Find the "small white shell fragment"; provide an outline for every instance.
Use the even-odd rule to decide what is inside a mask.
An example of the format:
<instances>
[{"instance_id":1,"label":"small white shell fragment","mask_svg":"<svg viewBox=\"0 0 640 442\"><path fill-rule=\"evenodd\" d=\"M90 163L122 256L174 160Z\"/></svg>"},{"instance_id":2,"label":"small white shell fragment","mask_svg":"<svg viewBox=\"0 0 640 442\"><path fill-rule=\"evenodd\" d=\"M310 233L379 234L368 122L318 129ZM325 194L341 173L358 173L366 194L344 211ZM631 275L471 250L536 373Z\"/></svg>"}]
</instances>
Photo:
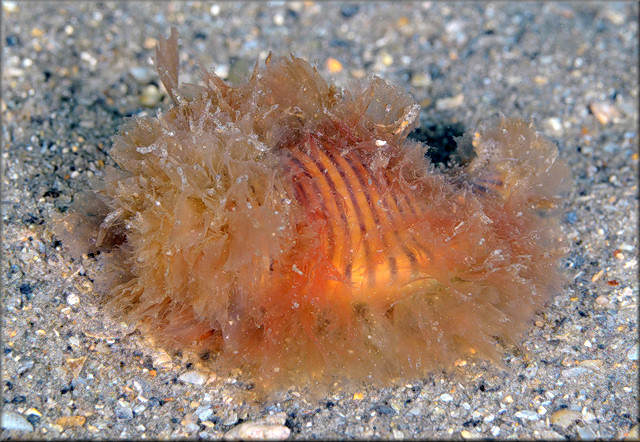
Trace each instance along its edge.
<instances>
[{"instance_id":1,"label":"small white shell fragment","mask_svg":"<svg viewBox=\"0 0 640 442\"><path fill-rule=\"evenodd\" d=\"M204 385L209 377L208 373L200 372L202 371L192 370L193 371L188 371L179 376L179 380L183 382L192 384L197 385Z\"/></svg>"},{"instance_id":2,"label":"small white shell fragment","mask_svg":"<svg viewBox=\"0 0 640 442\"><path fill-rule=\"evenodd\" d=\"M2 412L2 428L6 430L12 430L25 431L32 432L34 429L32 424L22 415L18 413L11 411L6 410Z\"/></svg>"},{"instance_id":3,"label":"small white shell fragment","mask_svg":"<svg viewBox=\"0 0 640 442\"><path fill-rule=\"evenodd\" d=\"M275 415L253 421L244 422L232 429L224 435L224 440L284 440L288 438L291 432L289 428L284 425L286 418L286 413L279 413Z\"/></svg>"},{"instance_id":4,"label":"small white shell fragment","mask_svg":"<svg viewBox=\"0 0 640 442\"><path fill-rule=\"evenodd\" d=\"M541 416L537 413L533 411L529 410L523 410L515 413L515 417L532 421L539 420Z\"/></svg>"},{"instance_id":5,"label":"small white shell fragment","mask_svg":"<svg viewBox=\"0 0 640 442\"><path fill-rule=\"evenodd\" d=\"M67 296L67 303L70 305L75 305L79 303L79 298L76 294L72 293Z\"/></svg>"},{"instance_id":6,"label":"small white shell fragment","mask_svg":"<svg viewBox=\"0 0 640 442\"><path fill-rule=\"evenodd\" d=\"M439 99L436 103L436 108L439 110L445 110L454 109L462 106L464 102L464 94L461 93L453 97L443 98Z\"/></svg>"}]
</instances>

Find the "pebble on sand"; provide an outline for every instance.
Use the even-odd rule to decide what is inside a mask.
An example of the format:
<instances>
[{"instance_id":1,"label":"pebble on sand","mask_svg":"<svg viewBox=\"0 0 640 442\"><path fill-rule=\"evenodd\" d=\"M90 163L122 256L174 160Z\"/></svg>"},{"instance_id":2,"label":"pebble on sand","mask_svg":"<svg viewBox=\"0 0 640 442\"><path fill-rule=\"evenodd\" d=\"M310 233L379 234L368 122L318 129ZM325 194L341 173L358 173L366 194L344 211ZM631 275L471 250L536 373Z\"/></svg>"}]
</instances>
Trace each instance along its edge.
<instances>
[{"instance_id":1,"label":"pebble on sand","mask_svg":"<svg viewBox=\"0 0 640 442\"><path fill-rule=\"evenodd\" d=\"M609 103L605 102L594 102L589 104L589 108L593 115L594 115L601 125L606 125L610 122L618 122L620 118L620 114L616 107Z\"/></svg>"},{"instance_id":2,"label":"pebble on sand","mask_svg":"<svg viewBox=\"0 0 640 442\"><path fill-rule=\"evenodd\" d=\"M457 108L462 106L464 102L464 94L461 93L453 97L444 98L440 99L436 102L436 108L439 110L448 110Z\"/></svg>"},{"instance_id":3,"label":"pebble on sand","mask_svg":"<svg viewBox=\"0 0 640 442\"><path fill-rule=\"evenodd\" d=\"M286 418L286 413L279 413L275 415L253 421L244 422L232 429L224 435L224 439L229 440L284 440L288 438L291 432L289 428L284 425Z\"/></svg>"},{"instance_id":4,"label":"pebble on sand","mask_svg":"<svg viewBox=\"0 0 640 442\"><path fill-rule=\"evenodd\" d=\"M22 415L18 413L11 411L6 410L2 412L2 428L6 430L14 430L32 432L34 429L32 424Z\"/></svg>"},{"instance_id":5,"label":"pebble on sand","mask_svg":"<svg viewBox=\"0 0 640 442\"><path fill-rule=\"evenodd\" d=\"M86 421L86 417L79 415L72 416L63 416L56 420L56 424L65 427L75 427L84 425Z\"/></svg>"},{"instance_id":6,"label":"pebble on sand","mask_svg":"<svg viewBox=\"0 0 640 442\"><path fill-rule=\"evenodd\" d=\"M550 422L555 425L565 428L577 421L582 419L582 414L578 411L572 410L567 408L563 408L554 412L550 417Z\"/></svg>"},{"instance_id":7,"label":"pebble on sand","mask_svg":"<svg viewBox=\"0 0 640 442\"><path fill-rule=\"evenodd\" d=\"M514 416L521 419L527 419L525 420L535 421L540 419L540 415L537 413L533 411L527 410L524 410L516 412Z\"/></svg>"},{"instance_id":8,"label":"pebble on sand","mask_svg":"<svg viewBox=\"0 0 640 442\"><path fill-rule=\"evenodd\" d=\"M183 382L192 384L197 385L204 385L209 378L208 374L200 371L192 370L193 371L188 371L179 376L179 380Z\"/></svg>"},{"instance_id":9,"label":"pebble on sand","mask_svg":"<svg viewBox=\"0 0 640 442\"><path fill-rule=\"evenodd\" d=\"M148 107L153 107L159 104L162 98L162 94L158 87L152 84L151 84L144 87L140 96L139 100L141 105Z\"/></svg>"}]
</instances>

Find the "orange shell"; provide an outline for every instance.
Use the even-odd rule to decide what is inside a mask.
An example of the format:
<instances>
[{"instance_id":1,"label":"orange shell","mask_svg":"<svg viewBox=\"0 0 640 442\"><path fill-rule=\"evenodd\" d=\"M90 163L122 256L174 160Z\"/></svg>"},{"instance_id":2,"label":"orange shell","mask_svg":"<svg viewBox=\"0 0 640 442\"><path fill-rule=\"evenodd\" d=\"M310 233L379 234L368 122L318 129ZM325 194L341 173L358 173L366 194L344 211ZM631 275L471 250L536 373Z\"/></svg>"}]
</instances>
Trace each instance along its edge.
<instances>
[{"instance_id":1,"label":"orange shell","mask_svg":"<svg viewBox=\"0 0 640 442\"><path fill-rule=\"evenodd\" d=\"M533 314L560 288L563 279L557 271L557 261L564 253L551 217L537 209L554 205L556 193L568 184L568 173L554 145L520 120L501 120L496 127L478 131L474 140L477 158L457 177L439 172L424 158L425 146L404 140L416 124L419 108L412 98L378 78L344 92L329 84L305 61L294 57L267 60L265 69L257 67L248 82L234 88L203 68L204 86L178 84L177 34L174 29L170 39L160 41L157 55L158 71L175 105L157 118L133 119L121 131L110 154L120 167L108 169L89 214L80 206L60 223L58 231L68 245L92 237L104 269L95 286L109 294L110 306L167 347L215 350L221 367L242 366L264 382L303 378L389 379L417 375L472 353L496 359L495 339L512 343L528 326ZM73 238L80 225L83 237Z\"/></svg>"}]
</instances>

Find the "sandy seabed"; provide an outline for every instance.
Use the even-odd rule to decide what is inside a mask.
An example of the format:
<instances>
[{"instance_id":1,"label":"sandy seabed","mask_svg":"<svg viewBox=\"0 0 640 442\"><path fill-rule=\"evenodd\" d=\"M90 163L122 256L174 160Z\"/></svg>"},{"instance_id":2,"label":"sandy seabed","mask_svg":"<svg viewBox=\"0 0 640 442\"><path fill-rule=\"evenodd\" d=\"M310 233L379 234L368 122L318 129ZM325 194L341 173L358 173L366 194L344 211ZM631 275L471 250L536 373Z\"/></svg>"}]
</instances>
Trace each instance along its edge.
<instances>
[{"instance_id":1,"label":"sandy seabed","mask_svg":"<svg viewBox=\"0 0 640 442\"><path fill-rule=\"evenodd\" d=\"M451 437L623 438L637 435L637 328L638 76L637 5L633 3L436 3L316 3L312 2L232 3L57 3L3 2L2 114L3 118L2 244L3 438L68 438L219 437L246 422L272 415L272 425L286 427L290 438ZM505 350L501 365L460 359L448 374L437 373L393 387L379 388L364 384L336 385L321 397L310 395L292 379L290 387L263 404L246 399L251 387L240 373L207 372L207 364L188 352L169 354L154 346L130 325L104 313L90 278L95 259L72 260L52 233L52 220L108 163L112 136L127 116L152 115L168 102L151 62L157 39L175 25L181 33L181 80L198 82L193 55L198 55L222 77L237 83L250 72L256 59L292 53L316 64L320 73L342 86L373 72L411 94L421 106L421 128L443 141L442 131L465 131L498 114L529 119L556 144L572 171L575 185L564 204L561 228L569 239L570 250L562 265L571 282L536 319L520 347Z\"/></svg>"}]
</instances>

